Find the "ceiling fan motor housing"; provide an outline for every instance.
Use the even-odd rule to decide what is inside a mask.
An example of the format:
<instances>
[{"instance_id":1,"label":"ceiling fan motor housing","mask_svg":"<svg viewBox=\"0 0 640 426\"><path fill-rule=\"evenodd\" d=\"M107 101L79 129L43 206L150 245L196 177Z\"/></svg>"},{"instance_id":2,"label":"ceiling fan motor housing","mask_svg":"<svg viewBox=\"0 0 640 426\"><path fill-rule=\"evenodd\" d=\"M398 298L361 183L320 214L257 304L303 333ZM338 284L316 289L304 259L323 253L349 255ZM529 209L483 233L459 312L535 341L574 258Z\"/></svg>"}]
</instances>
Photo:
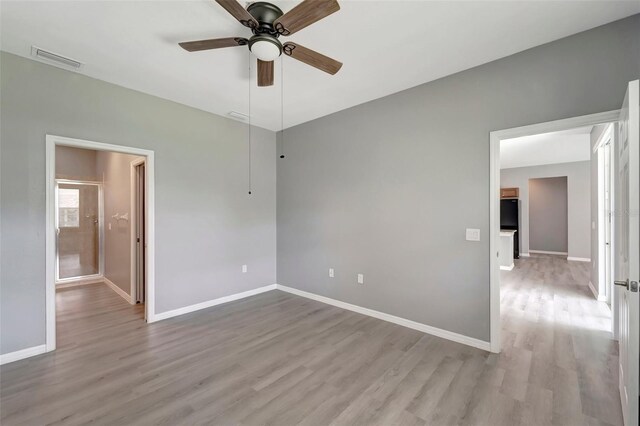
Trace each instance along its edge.
<instances>
[{"instance_id":1,"label":"ceiling fan motor housing","mask_svg":"<svg viewBox=\"0 0 640 426\"><path fill-rule=\"evenodd\" d=\"M266 2L256 2L251 4L247 7L247 11L258 21L259 26L251 29L254 34L269 34L275 37L279 37L280 33L274 29L274 21L283 15L283 11L273 4Z\"/></svg>"}]
</instances>

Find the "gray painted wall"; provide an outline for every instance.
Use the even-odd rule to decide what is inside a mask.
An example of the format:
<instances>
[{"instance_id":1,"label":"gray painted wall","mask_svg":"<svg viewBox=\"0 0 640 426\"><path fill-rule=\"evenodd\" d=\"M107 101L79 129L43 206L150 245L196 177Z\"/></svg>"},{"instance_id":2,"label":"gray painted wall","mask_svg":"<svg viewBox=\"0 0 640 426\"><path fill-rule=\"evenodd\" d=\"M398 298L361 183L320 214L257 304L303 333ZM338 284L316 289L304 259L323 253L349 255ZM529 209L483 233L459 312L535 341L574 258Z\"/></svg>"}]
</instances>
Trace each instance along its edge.
<instances>
[{"instance_id":1,"label":"gray painted wall","mask_svg":"<svg viewBox=\"0 0 640 426\"><path fill-rule=\"evenodd\" d=\"M506 169L501 170L501 187L519 187L521 204L521 234L520 247L521 253L528 253L530 248L530 233L529 179L536 178L559 177L567 176L568 236L567 252L569 257L590 258L591 251L590 246L590 222L591 218L590 191L590 160L580 162L562 163L547 165Z\"/></svg>"},{"instance_id":2,"label":"gray painted wall","mask_svg":"<svg viewBox=\"0 0 640 426\"><path fill-rule=\"evenodd\" d=\"M131 230L132 226L131 197L131 179L130 166L133 161L142 157L110 152L97 152L97 172L103 183L104 211L104 274L106 278L130 295L131 291ZM113 217L116 213L120 215L129 214L129 220L117 220Z\"/></svg>"},{"instance_id":3,"label":"gray painted wall","mask_svg":"<svg viewBox=\"0 0 640 426\"><path fill-rule=\"evenodd\" d=\"M278 162L278 283L373 309L487 341L489 337L489 131L612 110L620 107L628 81L638 78L640 67L640 15L625 19L361 105L285 130L285 160ZM465 241L465 228L480 228L481 242ZM365 285L356 284L356 273L365 273ZM328 279L327 268L335 267L336 278Z\"/></svg>"},{"instance_id":4,"label":"gray painted wall","mask_svg":"<svg viewBox=\"0 0 640 426\"><path fill-rule=\"evenodd\" d=\"M541 178L530 179L528 185L529 201L529 250L547 251L564 253L568 252L568 215L567 176L563 177Z\"/></svg>"},{"instance_id":5,"label":"gray painted wall","mask_svg":"<svg viewBox=\"0 0 640 426\"><path fill-rule=\"evenodd\" d=\"M0 263L0 354L45 344L45 134L52 134L154 150L156 162L156 309L158 313L275 283L276 262L276 153L274 132L254 128L252 158L254 182L252 196L247 195L248 129L244 124L168 101L2 52L0 59L1 176L0 181ZM249 272L241 275L241 264L248 264Z\"/></svg>"},{"instance_id":6,"label":"gray painted wall","mask_svg":"<svg viewBox=\"0 0 640 426\"><path fill-rule=\"evenodd\" d=\"M67 179L96 181L99 180L96 169L97 161L97 151L64 146L58 146L56 149L56 178Z\"/></svg>"}]
</instances>

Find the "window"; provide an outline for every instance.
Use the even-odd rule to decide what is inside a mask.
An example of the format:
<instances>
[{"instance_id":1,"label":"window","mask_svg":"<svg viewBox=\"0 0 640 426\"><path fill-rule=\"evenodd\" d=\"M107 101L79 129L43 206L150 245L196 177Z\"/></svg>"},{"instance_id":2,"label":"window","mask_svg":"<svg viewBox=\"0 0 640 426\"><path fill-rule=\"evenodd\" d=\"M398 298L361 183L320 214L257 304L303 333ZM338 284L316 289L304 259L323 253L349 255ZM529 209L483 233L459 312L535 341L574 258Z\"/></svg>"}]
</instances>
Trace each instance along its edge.
<instances>
[{"instance_id":1,"label":"window","mask_svg":"<svg viewBox=\"0 0 640 426\"><path fill-rule=\"evenodd\" d=\"M58 200L59 226L60 228L79 227L79 189L58 188Z\"/></svg>"}]
</instances>

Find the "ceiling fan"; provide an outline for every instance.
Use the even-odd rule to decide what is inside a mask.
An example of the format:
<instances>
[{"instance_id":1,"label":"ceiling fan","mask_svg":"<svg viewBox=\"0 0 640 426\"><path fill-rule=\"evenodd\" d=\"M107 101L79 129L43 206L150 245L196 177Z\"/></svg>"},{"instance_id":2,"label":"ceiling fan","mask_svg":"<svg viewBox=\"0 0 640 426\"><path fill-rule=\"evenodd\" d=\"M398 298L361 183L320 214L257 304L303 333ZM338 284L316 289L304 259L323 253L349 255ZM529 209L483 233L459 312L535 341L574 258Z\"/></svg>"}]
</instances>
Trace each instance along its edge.
<instances>
[{"instance_id":1,"label":"ceiling fan","mask_svg":"<svg viewBox=\"0 0 640 426\"><path fill-rule=\"evenodd\" d=\"M340 6L336 0L305 0L285 14L276 6L267 2L256 2L249 5L246 9L236 0L215 0L220 5L243 25L251 29L253 35L249 39L242 37L232 37L184 42L178 44L189 52L247 45L250 50L257 58L258 67L257 72L258 86L272 86L274 81L274 62L282 53L309 65L333 75L341 69L342 63L298 44L291 42L280 43L279 36L289 36L339 10Z\"/></svg>"}]
</instances>

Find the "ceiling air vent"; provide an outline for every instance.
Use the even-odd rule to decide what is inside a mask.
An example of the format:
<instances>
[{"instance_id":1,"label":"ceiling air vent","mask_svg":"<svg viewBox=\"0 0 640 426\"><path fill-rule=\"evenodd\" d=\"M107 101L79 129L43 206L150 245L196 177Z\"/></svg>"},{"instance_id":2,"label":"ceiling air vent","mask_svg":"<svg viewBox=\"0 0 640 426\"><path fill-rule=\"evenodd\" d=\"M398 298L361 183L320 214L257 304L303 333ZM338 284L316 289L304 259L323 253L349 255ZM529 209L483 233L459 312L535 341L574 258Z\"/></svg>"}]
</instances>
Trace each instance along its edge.
<instances>
[{"instance_id":1,"label":"ceiling air vent","mask_svg":"<svg viewBox=\"0 0 640 426\"><path fill-rule=\"evenodd\" d=\"M80 69L83 65L82 63L76 60L42 49L36 46L32 46L31 51L31 55L36 58L42 61L50 64L68 69L76 70Z\"/></svg>"},{"instance_id":2,"label":"ceiling air vent","mask_svg":"<svg viewBox=\"0 0 640 426\"><path fill-rule=\"evenodd\" d=\"M243 121L247 121L249 117L248 115L238 112L234 111L230 111L227 115L235 119Z\"/></svg>"}]
</instances>

